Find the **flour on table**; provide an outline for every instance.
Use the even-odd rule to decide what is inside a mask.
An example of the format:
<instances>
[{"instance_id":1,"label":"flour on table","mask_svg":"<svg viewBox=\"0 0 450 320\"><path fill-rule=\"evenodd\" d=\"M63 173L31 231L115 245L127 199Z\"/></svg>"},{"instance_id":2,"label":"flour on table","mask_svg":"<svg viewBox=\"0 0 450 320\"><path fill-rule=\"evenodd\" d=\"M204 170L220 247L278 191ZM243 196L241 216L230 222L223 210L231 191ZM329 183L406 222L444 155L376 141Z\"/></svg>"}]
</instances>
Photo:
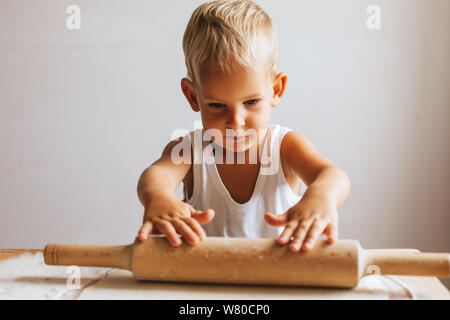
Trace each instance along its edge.
<instances>
[{"instance_id":1,"label":"flour on table","mask_svg":"<svg viewBox=\"0 0 450 320\"><path fill-rule=\"evenodd\" d=\"M25 299L29 300L40 299L76 299L83 290L105 276L112 268L80 267L80 289L73 289L67 284L70 273L67 273L69 266L49 266L44 263L43 254L39 253L34 254L26 253L16 258L8 259L0 263L0 299L4 300L9 299Z\"/></svg>"},{"instance_id":2,"label":"flour on table","mask_svg":"<svg viewBox=\"0 0 450 320\"><path fill-rule=\"evenodd\" d=\"M145 281L135 281L130 271L112 268L88 267L80 267L81 273L80 289L71 289L67 287L67 280L69 276L67 266L51 266L45 265L42 253L24 254L17 258L6 260L0 263L0 299L107 299L155 299L188 300L203 299L208 300L221 299L225 300L270 299L333 299L338 300L361 299L410 299L415 297L409 289L397 281L394 276L370 275L365 277L360 280L358 287L351 289L329 288L306 288L302 287L211 284L172 283Z\"/></svg>"}]
</instances>

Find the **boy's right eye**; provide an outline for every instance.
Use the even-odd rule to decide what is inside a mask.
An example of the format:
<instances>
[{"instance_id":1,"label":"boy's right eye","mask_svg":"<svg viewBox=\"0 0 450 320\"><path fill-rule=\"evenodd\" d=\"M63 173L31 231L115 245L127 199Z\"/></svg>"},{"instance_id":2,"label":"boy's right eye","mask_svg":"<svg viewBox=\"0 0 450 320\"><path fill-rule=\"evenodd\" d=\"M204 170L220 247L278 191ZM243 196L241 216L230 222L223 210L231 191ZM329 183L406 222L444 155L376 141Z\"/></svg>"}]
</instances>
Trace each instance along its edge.
<instances>
[{"instance_id":1,"label":"boy's right eye","mask_svg":"<svg viewBox=\"0 0 450 320\"><path fill-rule=\"evenodd\" d=\"M219 108L223 106L222 104L218 103L209 103L209 107L210 106L214 108Z\"/></svg>"}]
</instances>

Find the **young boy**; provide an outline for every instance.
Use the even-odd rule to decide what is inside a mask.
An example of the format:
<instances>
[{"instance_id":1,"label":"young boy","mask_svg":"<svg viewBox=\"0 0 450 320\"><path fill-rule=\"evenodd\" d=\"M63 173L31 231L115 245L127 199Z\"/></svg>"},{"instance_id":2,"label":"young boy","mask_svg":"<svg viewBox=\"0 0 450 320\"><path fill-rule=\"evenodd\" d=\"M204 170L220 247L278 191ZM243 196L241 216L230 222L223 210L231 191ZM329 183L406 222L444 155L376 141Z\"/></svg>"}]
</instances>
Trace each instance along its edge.
<instances>
[{"instance_id":1,"label":"young boy","mask_svg":"<svg viewBox=\"0 0 450 320\"><path fill-rule=\"evenodd\" d=\"M192 109L201 114L203 129L194 130L184 137L170 141L165 148L161 157L143 172L138 183L138 196L145 209L143 223L137 238L144 242L150 234L163 234L173 246L180 246L183 238L189 245L195 245L207 236L270 238L278 238L278 244L288 245L293 252L310 250L321 235L325 234L330 244L338 238L338 207L343 204L350 192L350 182L345 172L320 155L310 141L302 135L280 125L270 125L271 108L278 105L285 89L287 80L286 73L278 72L278 43L276 31L269 16L257 5L251 1L226 1L220 0L202 4L194 12L187 26L183 40L183 47L188 74L181 82L181 88ZM181 201L174 193L182 180L184 185L185 200ZM184 149L178 154L180 144L187 141L193 144L191 150ZM308 187L303 196L299 196L298 187L302 182ZM175 161L179 154L191 161ZM197 135L203 136L200 141L196 140ZM267 161L261 161L267 153Z\"/></svg>"}]
</instances>

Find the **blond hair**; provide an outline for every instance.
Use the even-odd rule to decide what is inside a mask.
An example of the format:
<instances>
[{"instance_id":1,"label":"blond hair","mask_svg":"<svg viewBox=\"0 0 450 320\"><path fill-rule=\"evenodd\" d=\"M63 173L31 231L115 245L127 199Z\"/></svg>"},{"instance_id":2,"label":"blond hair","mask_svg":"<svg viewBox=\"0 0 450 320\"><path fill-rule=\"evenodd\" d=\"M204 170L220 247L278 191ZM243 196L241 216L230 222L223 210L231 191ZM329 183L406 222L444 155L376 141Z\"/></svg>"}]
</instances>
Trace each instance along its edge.
<instances>
[{"instance_id":1,"label":"blond hair","mask_svg":"<svg viewBox=\"0 0 450 320\"><path fill-rule=\"evenodd\" d=\"M195 84L201 72L210 72L215 71L227 73L243 68L250 68L255 69L259 63L263 62L268 64L270 74L273 79L278 71L278 39L275 27L270 17L256 4L249 0L217 0L202 4L194 11L187 25L183 39L183 48L187 70L187 75Z\"/></svg>"}]
</instances>

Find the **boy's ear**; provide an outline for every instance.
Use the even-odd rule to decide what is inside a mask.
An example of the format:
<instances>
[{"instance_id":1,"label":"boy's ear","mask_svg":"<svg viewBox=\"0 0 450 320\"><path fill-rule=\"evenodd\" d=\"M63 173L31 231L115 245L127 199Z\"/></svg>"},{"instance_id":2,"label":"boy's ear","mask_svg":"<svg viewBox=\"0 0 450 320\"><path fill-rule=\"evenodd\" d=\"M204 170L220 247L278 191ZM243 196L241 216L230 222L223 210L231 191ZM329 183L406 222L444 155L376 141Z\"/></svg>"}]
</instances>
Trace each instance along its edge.
<instances>
[{"instance_id":1,"label":"boy's ear","mask_svg":"<svg viewBox=\"0 0 450 320\"><path fill-rule=\"evenodd\" d=\"M279 103L286 87L286 83L288 78L287 74L283 72L281 72L276 76L274 81L273 84L273 91L274 93L272 99L272 106L274 107L278 106Z\"/></svg>"},{"instance_id":2,"label":"boy's ear","mask_svg":"<svg viewBox=\"0 0 450 320\"><path fill-rule=\"evenodd\" d=\"M191 107L195 112L199 112L200 108L197 99L196 93L194 87L193 82L187 78L183 78L181 81L181 88L183 93L191 106Z\"/></svg>"}]
</instances>

